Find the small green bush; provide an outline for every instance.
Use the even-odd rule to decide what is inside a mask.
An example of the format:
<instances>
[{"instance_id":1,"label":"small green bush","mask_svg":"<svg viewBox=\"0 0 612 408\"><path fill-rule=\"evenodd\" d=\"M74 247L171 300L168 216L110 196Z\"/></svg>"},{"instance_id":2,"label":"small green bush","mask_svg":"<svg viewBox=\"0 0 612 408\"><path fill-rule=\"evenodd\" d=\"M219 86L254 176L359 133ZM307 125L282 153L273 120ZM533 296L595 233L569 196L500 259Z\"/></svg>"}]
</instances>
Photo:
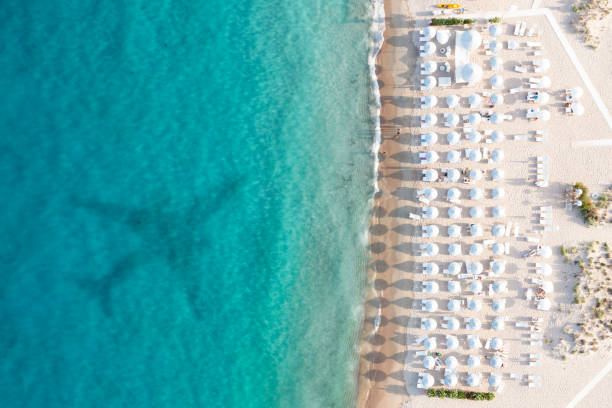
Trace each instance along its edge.
<instances>
[{"instance_id":1,"label":"small green bush","mask_svg":"<svg viewBox=\"0 0 612 408\"><path fill-rule=\"evenodd\" d=\"M502 18L498 16L499 17L496 17L489 19L489 22L495 24L500 23L502 20Z\"/></svg>"},{"instance_id":2,"label":"small green bush","mask_svg":"<svg viewBox=\"0 0 612 408\"><path fill-rule=\"evenodd\" d=\"M428 397L446 398L461 399L465 399L479 401L492 400L496 397L494 393L484 392L477 392L456 390L436 389L430 389L426 392Z\"/></svg>"},{"instance_id":3,"label":"small green bush","mask_svg":"<svg viewBox=\"0 0 612 408\"><path fill-rule=\"evenodd\" d=\"M450 18L433 18L432 21L432 25L437 26L459 25L470 24L474 23L474 19L472 19Z\"/></svg>"}]
</instances>

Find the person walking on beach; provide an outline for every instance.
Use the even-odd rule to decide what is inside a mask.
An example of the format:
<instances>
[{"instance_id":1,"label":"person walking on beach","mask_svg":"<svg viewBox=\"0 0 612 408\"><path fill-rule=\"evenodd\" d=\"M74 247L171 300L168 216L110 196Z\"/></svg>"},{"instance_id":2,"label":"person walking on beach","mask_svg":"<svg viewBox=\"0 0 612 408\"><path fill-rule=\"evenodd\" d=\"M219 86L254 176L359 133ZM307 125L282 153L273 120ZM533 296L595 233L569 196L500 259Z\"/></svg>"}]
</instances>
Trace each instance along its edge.
<instances>
[{"instance_id":1,"label":"person walking on beach","mask_svg":"<svg viewBox=\"0 0 612 408\"><path fill-rule=\"evenodd\" d=\"M398 127L397 132L394 137L395 140L399 140L400 135L401 131L400 127L399 129Z\"/></svg>"}]
</instances>

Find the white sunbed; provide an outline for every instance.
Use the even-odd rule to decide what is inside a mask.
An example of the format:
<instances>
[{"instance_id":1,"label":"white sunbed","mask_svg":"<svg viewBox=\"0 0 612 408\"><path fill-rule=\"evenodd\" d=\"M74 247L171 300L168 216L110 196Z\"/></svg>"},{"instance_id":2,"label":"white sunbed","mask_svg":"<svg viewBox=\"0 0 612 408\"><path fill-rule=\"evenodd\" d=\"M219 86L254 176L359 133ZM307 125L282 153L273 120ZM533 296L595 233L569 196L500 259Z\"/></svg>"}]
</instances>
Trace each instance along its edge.
<instances>
[{"instance_id":1,"label":"white sunbed","mask_svg":"<svg viewBox=\"0 0 612 408\"><path fill-rule=\"evenodd\" d=\"M531 361L529 362L529 366L536 367L541 365L541 361L537 360L539 361Z\"/></svg>"},{"instance_id":2,"label":"white sunbed","mask_svg":"<svg viewBox=\"0 0 612 408\"><path fill-rule=\"evenodd\" d=\"M532 388L535 387L540 387L541 385L540 383L536 383L530 382L529 384L528 382L528 387Z\"/></svg>"},{"instance_id":3,"label":"white sunbed","mask_svg":"<svg viewBox=\"0 0 612 408\"><path fill-rule=\"evenodd\" d=\"M528 375L528 381L536 381L541 379L542 378L538 375Z\"/></svg>"},{"instance_id":4,"label":"white sunbed","mask_svg":"<svg viewBox=\"0 0 612 408\"><path fill-rule=\"evenodd\" d=\"M522 375L517 373L510 373L510 378L513 379L521 380L522 379Z\"/></svg>"},{"instance_id":5,"label":"white sunbed","mask_svg":"<svg viewBox=\"0 0 612 408\"><path fill-rule=\"evenodd\" d=\"M428 338L428 336L427 335L423 335L415 339L415 344L419 344L423 342L424 340Z\"/></svg>"},{"instance_id":6,"label":"white sunbed","mask_svg":"<svg viewBox=\"0 0 612 408\"><path fill-rule=\"evenodd\" d=\"M524 73L528 71L527 70L526 68L522 66L516 65L514 68L515 71L520 73Z\"/></svg>"},{"instance_id":7,"label":"white sunbed","mask_svg":"<svg viewBox=\"0 0 612 408\"><path fill-rule=\"evenodd\" d=\"M437 82L439 87L450 87L451 85L451 77L439 77Z\"/></svg>"},{"instance_id":8,"label":"white sunbed","mask_svg":"<svg viewBox=\"0 0 612 408\"><path fill-rule=\"evenodd\" d=\"M527 328L529 327L529 323L527 322L516 322L515 325L517 328Z\"/></svg>"},{"instance_id":9,"label":"white sunbed","mask_svg":"<svg viewBox=\"0 0 612 408\"><path fill-rule=\"evenodd\" d=\"M537 33L536 32L537 26L536 25L533 25L529 30L527 34L528 38L529 37L535 36L533 35Z\"/></svg>"},{"instance_id":10,"label":"white sunbed","mask_svg":"<svg viewBox=\"0 0 612 408\"><path fill-rule=\"evenodd\" d=\"M548 160L549 160L547 156L537 156L537 161L540 162L548 162Z\"/></svg>"},{"instance_id":11,"label":"white sunbed","mask_svg":"<svg viewBox=\"0 0 612 408\"><path fill-rule=\"evenodd\" d=\"M533 51L533 56L542 56L546 54L547 53L543 50Z\"/></svg>"},{"instance_id":12,"label":"white sunbed","mask_svg":"<svg viewBox=\"0 0 612 408\"><path fill-rule=\"evenodd\" d=\"M535 137L535 141L538 142L546 142L547 140L547 138L543 137Z\"/></svg>"},{"instance_id":13,"label":"white sunbed","mask_svg":"<svg viewBox=\"0 0 612 408\"><path fill-rule=\"evenodd\" d=\"M524 20L521 25L520 32L519 31L519 36L521 36L521 37L525 35L526 28L527 26L527 24Z\"/></svg>"},{"instance_id":14,"label":"white sunbed","mask_svg":"<svg viewBox=\"0 0 612 408\"><path fill-rule=\"evenodd\" d=\"M552 218L552 214L550 213L541 213L540 216L541 220L543 218L545 219Z\"/></svg>"},{"instance_id":15,"label":"white sunbed","mask_svg":"<svg viewBox=\"0 0 612 408\"><path fill-rule=\"evenodd\" d=\"M512 94L514 94L522 91L522 87L516 87L518 88L513 88L508 91Z\"/></svg>"},{"instance_id":16,"label":"white sunbed","mask_svg":"<svg viewBox=\"0 0 612 408\"><path fill-rule=\"evenodd\" d=\"M505 233L506 237L509 237L511 232L512 224L512 222L508 222L506 226L506 232L505 230L506 234Z\"/></svg>"},{"instance_id":17,"label":"white sunbed","mask_svg":"<svg viewBox=\"0 0 612 408\"><path fill-rule=\"evenodd\" d=\"M514 140L521 141L523 141L527 139L527 135L521 134L523 135L514 135Z\"/></svg>"},{"instance_id":18,"label":"white sunbed","mask_svg":"<svg viewBox=\"0 0 612 408\"><path fill-rule=\"evenodd\" d=\"M533 340L541 340L542 338L542 334L537 333L535 334L531 333L533 334L530 334L530 339ZM536 354L537 357L532 357L533 358L539 358L539 355ZM531 355L533 356L533 354Z\"/></svg>"},{"instance_id":19,"label":"white sunbed","mask_svg":"<svg viewBox=\"0 0 612 408\"><path fill-rule=\"evenodd\" d=\"M536 347L541 347L542 345L542 341L532 341L531 340L530 345Z\"/></svg>"},{"instance_id":20,"label":"white sunbed","mask_svg":"<svg viewBox=\"0 0 612 408\"><path fill-rule=\"evenodd\" d=\"M531 299L533 296L533 292L532 288L528 288L525 292L525 296L526 300L531 300ZM528 323L524 323L527 325L522 327L528 327L527 324ZM518 326L518 322L517 325L517 327L520 327L522 326Z\"/></svg>"},{"instance_id":21,"label":"white sunbed","mask_svg":"<svg viewBox=\"0 0 612 408\"><path fill-rule=\"evenodd\" d=\"M409 218L414 219L421 219L421 216L417 214L411 213L409 214Z\"/></svg>"},{"instance_id":22,"label":"white sunbed","mask_svg":"<svg viewBox=\"0 0 612 408\"><path fill-rule=\"evenodd\" d=\"M514 36L518 36L520 32L521 24L520 20L519 23L518 21L515 25L514 34Z\"/></svg>"},{"instance_id":23,"label":"white sunbed","mask_svg":"<svg viewBox=\"0 0 612 408\"><path fill-rule=\"evenodd\" d=\"M540 238L538 237L526 237L527 242L533 243L537 243L540 242Z\"/></svg>"},{"instance_id":24,"label":"white sunbed","mask_svg":"<svg viewBox=\"0 0 612 408\"><path fill-rule=\"evenodd\" d=\"M519 234L519 224L515 224L514 229L514 237L517 238Z\"/></svg>"},{"instance_id":25,"label":"white sunbed","mask_svg":"<svg viewBox=\"0 0 612 408\"><path fill-rule=\"evenodd\" d=\"M552 224L552 220L542 219L540 219L539 224L542 225L550 225Z\"/></svg>"},{"instance_id":26,"label":"white sunbed","mask_svg":"<svg viewBox=\"0 0 612 408\"><path fill-rule=\"evenodd\" d=\"M558 226L548 225L546 227L545 225L544 231L558 231L559 229L559 227Z\"/></svg>"}]
</instances>

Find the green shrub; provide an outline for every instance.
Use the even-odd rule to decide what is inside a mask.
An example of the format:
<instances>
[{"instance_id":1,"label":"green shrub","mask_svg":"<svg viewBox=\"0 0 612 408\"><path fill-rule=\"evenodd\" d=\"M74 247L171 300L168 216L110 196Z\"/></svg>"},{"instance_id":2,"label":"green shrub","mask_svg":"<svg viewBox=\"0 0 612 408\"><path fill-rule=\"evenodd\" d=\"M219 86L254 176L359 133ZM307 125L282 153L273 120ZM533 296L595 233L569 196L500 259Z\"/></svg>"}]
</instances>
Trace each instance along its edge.
<instances>
[{"instance_id":1,"label":"green shrub","mask_svg":"<svg viewBox=\"0 0 612 408\"><path fill-rule=\"evenodd\" d=\"M489 19L489 22L495 24L500 23L502 20L502 18L498 16L499 17L496 17Z\"/></svg>"},{"instance_id":2,"label":"green shrub","mask_svg":"<svg viewBox=\"0 0 612 408\"><path fill-rule=\"evenodd\" d=\"M597 220L597 216L596 207L589 195L589 191L587 187L581 182L577 182L574 186L575 189L581 189L582 193L579 199L581 202L580 211L583 217L586 224L591 225L595 224Z\"/></svg>"},{"instance_id":3,"label":"green shrub","mask_svg":"<svg viewBox=\"0 0 612 408\"><path fill-rule=\"evenodd\" d=\"M430 389L426 392L428 397L446 398L461 399L465 399L479 401L492 400L496 397L494 393L486 392L481 392L465 391L457 390L435 389Z\"/></svg>"},{"instance_id":4,"label":"green shrub","mask_svg":"<svg viewBox=\"0 0 612 408\"><path fill-rule=\"evenodd\" d=\"M432 25L437 26L459 25L470 24L474 23L474 19L466 19L456 18L452 17L454 18L433 18L432 21Z\"/></svg>"}]
</instances>

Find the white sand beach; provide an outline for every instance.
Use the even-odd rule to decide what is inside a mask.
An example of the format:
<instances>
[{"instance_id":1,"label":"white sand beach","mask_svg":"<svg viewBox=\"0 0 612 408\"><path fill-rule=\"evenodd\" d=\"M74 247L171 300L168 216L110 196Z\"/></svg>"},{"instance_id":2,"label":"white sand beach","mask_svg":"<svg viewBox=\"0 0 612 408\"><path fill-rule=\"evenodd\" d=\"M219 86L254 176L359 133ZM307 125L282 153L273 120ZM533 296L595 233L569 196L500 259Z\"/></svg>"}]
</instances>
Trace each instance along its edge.
<instances>
[{"instance_id":1,"label":"white sand beach","mask_svg":"<svg viewBox=\"0 0 612 408\"><path fill-rule=\"evenodd\" d=\"M434 377L434 387L496 393L495 400L481 404L496 407L603 407L612 395L609 372L601 377L599 384L589 385L612 359L612 352L608 346L586 355L568 355L564 361L555 350L569 315L580 313L580 305L572 305L575 265L563 263L560 247L590 241L612 242L612 228L609 224L587 228L576 208L566 204L565 190L576 182L584 182L593 193L602 192L612 183L612 131L604 108L611 109L612 85L609 80L610 46L595 51L584 46L571 31L566 17L570 6L558 1L467 1L465 15L483 15L517 6L514 12L547 8L566 41L561 40L545 13L504 14L495 37L487 20L479 17L473 26L436 27L450 32L449 43L443 44L434 36L431 40L436 49L431 56L419 57L419 47L427 43L418 32L429 24L436 1L385 1L387 24L384 45L377 62L382 104L381 121L383 140L380 150L379 184L381 191L375 200L370 235L372 254L359 375L359 407L460 407L465 401L427 397L417 385L420 372ZM456 84L456 36L474 28L480 38L479 46L468 54L468 60L482 69L482 77L469 84ZM422 181L423 169L436 170L441 180L445 169L485 171L482 180L465 182ZM428 61L436 62L435 79L451 76L452 86L421 90L421 80L428 75L420 65ZM431 352L440 353L440 369L428 369L423 366L424 336L437 341ZM578 101L584 109L584 115L566 114L566 89L580 87L583 91ZM550 310L537 310L534 299L540 285L531 280L553 282L543 295L551 304ZM444 272L452 262L461 262L461 275L480 262L484 271L471 278ZM436 189L437 197L419 202L416 192L428 188ZM530 88L530 78L549 77L550 87ZM529 92L548 93L545 103L527 102ZM432 127L421 128L421 115L432 114L438 120ZM536 262L549 264L552 274L544 277L537 274ZM438 274L429 275L421 273L425 262L438 264ZM462 309L453 313L446 308L450 299L463 300ZM419 256L421 245L436 244L433 256ZM551 249L551 257L541 251L529 258L522 257L540 245ZM466 385L469 374L482 373L480 385ZM491 373L501 376L502 389L488 385ZM480 123L463 123L463 115L480 113ZM430 312L422 310L422 300L434 300L438 308ZM482 97L481 107L470 107L469 98L474 92ZM446 376L456 375L457 384L448 388L440 384ZM445 114L457 114L459 123L445 127ZM422 109L421 98L434 95L438 102ZM467 336L477 336L483 347L470 349ZM454 317L461 325L456 331L441 326ZM497 74L504 79L500 89L492 89L491 78ZM504 99L493 107L485 106L494 92ZM458 349L447 349L447 334L458 339ZM458 225L462 237L449 237L448 226ZM486 113L512 116L502 122L486 118ZM500 70L492 71L490 61L494 56L502 59ZM432 331L421 327L422 318L436 321ZM524 36L513 35L517 23L525 22ZM547 59L549 67L535 73L535 63ZM472 297L483 305L478 311L467 308ZM468 356L480 356L480 366L468 366ZM458 106L450 108L446 101L450 95L458 96ZM448 144L447 134L458 132L458 144ZM493 259L506 266L490 275ZM504 341L496 352L489 343L494 337ZM458 244L462 254L449 254L449 245ZM458 201L448 201L451 188L460 194ZM449 281L462 288L460 293L449 292ZM581 72L571 61L572 52L585 70ZM525 118L531 108L540 119L530 121ZM445 362L452 355L459 364L452 369ZM449 208L456 207L461 216L449 218ZM492 357L502 360L503 367L491 367ZM440 49L451 46L450 57L441 56ZM502 170L504 179L493 179L494 169ZM482 207L482 217L473 218L474 207ZM602 43L612 40L610 32L602 32ZM493 309L493 301L505 304L505 310ZM423 237L423 226L437 226L427 230L432 236ZM502 253L493 254L493 243L503 249ZM493 190L505 192L503 197L493 198ZM518 41L517 49L508 49L508 42ZM451 74L438 68L448 62ZM502 45L495 54L493 40ZM421 136L434 131L436 139ZM534 317L540 321L530 330ZM422 293L423 286L434 293ZM473 326L465 328L469 318Z\"/></svg>"}]
</instances>

